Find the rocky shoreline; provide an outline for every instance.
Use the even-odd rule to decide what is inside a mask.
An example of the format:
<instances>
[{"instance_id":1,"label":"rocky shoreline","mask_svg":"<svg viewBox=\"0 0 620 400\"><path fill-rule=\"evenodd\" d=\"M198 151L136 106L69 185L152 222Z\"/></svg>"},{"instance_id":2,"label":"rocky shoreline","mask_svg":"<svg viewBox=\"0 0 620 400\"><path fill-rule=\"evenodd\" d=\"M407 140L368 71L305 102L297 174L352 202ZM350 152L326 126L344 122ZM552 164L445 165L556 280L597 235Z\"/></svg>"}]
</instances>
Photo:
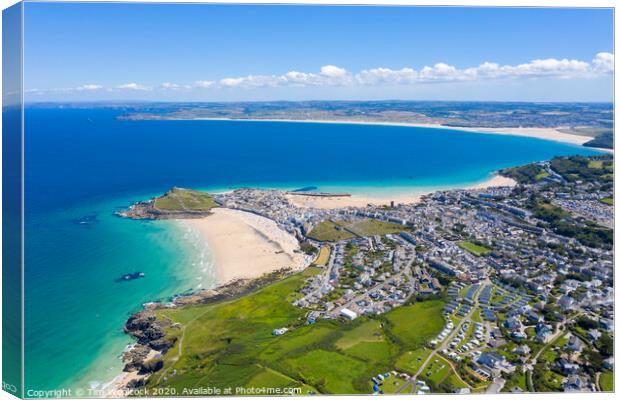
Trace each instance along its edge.
<instances>
[{"instance_id":1,"label":"rocky shoreline","mask_svg":"<svg viewBox=\"0 0 620 400\"><path fill-rule=\"evenodd\" d=\"M129 347L122 355L122 359L125 364L123 373L128 374L126 379L120 380L115 390L131 390L145 386L149 377L163 367L163 355L177 344L177 337L166 334L166 330L175 327L171 321L157 318L156 311L160 309L181 307L190 305L207 304L238 298L262 288L295 272L289 268L284 268L253 279L239 279L212 289L208 289L192 294L178 296L168 303L146 303L142 310L131 315L124 325L124 332L130 335L136 339L136 344Z\"/></svg>"}]
</instances>

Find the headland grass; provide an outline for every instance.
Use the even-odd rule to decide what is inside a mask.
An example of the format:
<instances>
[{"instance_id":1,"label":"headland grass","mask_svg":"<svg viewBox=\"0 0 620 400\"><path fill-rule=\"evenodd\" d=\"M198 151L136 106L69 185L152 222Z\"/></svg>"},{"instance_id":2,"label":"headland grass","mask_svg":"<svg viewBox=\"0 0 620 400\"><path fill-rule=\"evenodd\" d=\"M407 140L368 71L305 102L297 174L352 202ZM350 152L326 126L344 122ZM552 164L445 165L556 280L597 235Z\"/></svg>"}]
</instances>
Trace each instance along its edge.
<instances>
[{"instance_id":1,"label":"headland grass","mask_svg":"<svg viewBox=\"0 0 620 400\"><path fill-rule=\"evenodd\" d=\"M206 192L188 189L174 188L162 196L155 199L154 204L155 208L162 211L206 211L218 206L211 195Z\"/></svg>"}]
</instances>

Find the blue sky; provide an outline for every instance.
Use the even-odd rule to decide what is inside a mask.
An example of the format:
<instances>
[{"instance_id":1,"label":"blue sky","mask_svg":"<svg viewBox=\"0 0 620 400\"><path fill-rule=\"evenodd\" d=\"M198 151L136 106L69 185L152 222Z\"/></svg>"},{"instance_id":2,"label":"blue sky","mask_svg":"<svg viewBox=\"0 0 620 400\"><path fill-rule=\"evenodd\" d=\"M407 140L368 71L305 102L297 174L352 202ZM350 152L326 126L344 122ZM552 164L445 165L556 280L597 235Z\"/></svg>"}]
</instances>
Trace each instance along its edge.
<instances>
[{"instance_id":1,"label":"blue sky","mask_svg":"<svg viewBox=\"0 0 620 400\"><path fill-rule=\"evenodd\" d=\"M131 99L229 101L233 100L378 99L574 101L610 101L613 94L613 14L610 9L525 9L386 7L262 6L164 4L109 4L27 3L25 10L25 83L28 101Z\"/></svg>"}]
</instances>

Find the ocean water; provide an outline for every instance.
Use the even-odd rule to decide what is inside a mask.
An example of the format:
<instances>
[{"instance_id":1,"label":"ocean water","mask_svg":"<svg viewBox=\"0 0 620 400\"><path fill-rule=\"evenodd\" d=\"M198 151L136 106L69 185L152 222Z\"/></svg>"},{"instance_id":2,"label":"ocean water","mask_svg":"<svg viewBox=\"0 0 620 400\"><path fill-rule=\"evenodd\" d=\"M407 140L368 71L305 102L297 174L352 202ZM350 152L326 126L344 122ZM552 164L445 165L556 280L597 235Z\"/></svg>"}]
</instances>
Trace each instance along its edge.
<instances>
[{"instance_id":1,"label":"ocean water","mask_svg":"<svg viewBox=\"0 0 620 400\"><path fill-rule=\"evenodd\" d=\"M95 387L120 372L122 365L118 357L130 340L122 331L123 322L145 302L215 285L213 262L207 246L196 235L173 221L136 221L117 218L113 213L135 201L155 196L174 186L219 190L245 186L295 189L308 186L364 194L419 192L426 188L456 187L485 180L498 169L562 155L597 153L591 149L536 139L423 128L329 124L228 121L124 121L115 119L126 110L55 108L27 108L25 115L25 280L26 389L44 390L62 387L82 388ZM113 282L118 276L135 271L145 272L145 278L123 283Z\"/></svg>"}]
</instances>

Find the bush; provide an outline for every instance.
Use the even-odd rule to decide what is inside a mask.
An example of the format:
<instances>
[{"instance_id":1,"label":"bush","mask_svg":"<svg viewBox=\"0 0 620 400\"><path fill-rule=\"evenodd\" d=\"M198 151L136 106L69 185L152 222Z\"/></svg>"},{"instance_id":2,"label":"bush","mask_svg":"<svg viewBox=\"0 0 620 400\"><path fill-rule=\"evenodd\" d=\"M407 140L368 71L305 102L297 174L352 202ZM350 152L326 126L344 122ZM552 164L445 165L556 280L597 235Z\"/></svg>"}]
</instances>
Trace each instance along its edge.
<instances>
[{"instance_id":1,"label":"bush","mask_svg":"<svg viewBox=\"0 0 620 400\"><path fill-rule=\"evenodd\" d=\"M312 255L317 253L318 251L318 249L314 246L308 242L302 242L300 245L301 250L305 253L309 255Z\"/></svg>"}]
</instances>

